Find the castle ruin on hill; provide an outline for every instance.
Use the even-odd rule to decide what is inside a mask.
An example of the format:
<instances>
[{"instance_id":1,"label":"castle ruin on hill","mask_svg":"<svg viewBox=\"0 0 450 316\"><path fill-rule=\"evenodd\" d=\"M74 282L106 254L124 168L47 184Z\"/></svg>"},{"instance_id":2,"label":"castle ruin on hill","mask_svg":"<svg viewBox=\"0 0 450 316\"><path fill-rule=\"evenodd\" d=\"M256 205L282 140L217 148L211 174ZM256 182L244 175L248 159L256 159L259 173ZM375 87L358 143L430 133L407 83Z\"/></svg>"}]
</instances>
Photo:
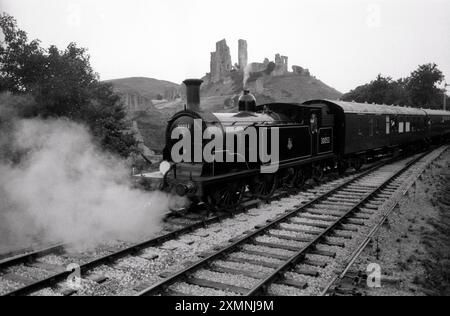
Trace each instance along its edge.
<instances>
[{"instance_id":1,"label":"castle ruin on hill","mask_svg":"<svg viewBox=\"0 0 450 316\"><path fill-rule=\"evenodd\" d=\"M224 39L216 43L216 51L211 53L210 72L206 77L210 83L218 83L225 80L227 78L234 72L241 72L244 77L244 85L252 73L263 73L272 76L282 76L290 74L310 76L309 70L296 65L292 66L292 70L290 73L288 66L288 57L276 53L274 61L270 61L267 57L262 63L255 62L251 63L248 62L248 48L247 41L240 39L238 43L238 63L233 65L230 52L230 48L227 44L225 39Z\"/></svg>"}]
</instances>

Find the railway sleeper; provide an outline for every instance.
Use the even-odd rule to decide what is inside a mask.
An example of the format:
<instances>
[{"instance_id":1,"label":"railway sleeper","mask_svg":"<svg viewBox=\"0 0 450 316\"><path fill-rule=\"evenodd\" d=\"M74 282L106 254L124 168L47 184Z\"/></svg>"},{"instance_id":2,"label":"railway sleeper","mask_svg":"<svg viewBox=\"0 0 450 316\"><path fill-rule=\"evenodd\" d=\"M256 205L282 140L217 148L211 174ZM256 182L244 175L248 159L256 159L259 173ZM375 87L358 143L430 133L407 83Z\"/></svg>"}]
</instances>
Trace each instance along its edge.
<instances>
[{"instance_id":1,"label":"railway sleeper","mask_svg":"<svg viewBox=\"0 0 450 316\"><path fill-rule=\"evenodd\" d=\"M307 212L308 213L314 214L331 216L336 217L341 217L343 213L336 210L329 210L322 208L318 208L316 209L308 209Z\"/></svg>"},{"instance_id":2,"label":"railway sleeper","mask_svg":"<svg viewBox=\"0 0 450 316\"><path fill-rule=\"evenodd\" d=\"M214 289L222 291L235 293L237 294L246 295L250 290L242 287L226 284L214 281L198 278L194 277L190 277L185 280L186 284L194 285L202 287Z\"/></svg>"},{"instance_id":3,"label":"railway sleeper","mask_svg":"<svg viewBox=\"0 0 450 316\"><path fill-rule=\"evenodd\" d=\"M273 259L282 260L284 261L290 259L288 258L290 257L279 254L276 254L271 252L267 252L255 250L247 249L240 250L247 254L259 256L264 257L268 257Z\"/></svg>"},{"instance_id":4,"label":"railway sleeper","mask_svg":"<svg viewBox=\"0 0 450 316\"><path fill-rule=\"evenodd\" d=\"M333 222L337 219L332 217L334 216L324 217L319 216L310 214L303 213L305 214L301 214L297 216L304 219L315 220L317 220L327 222Z\"/></svg>"},{"instance_id":5,"label":"railway sleeper","mask_svg":"<svg viewBox=\"0 0 450 316\"><path fill-rule=\"evenodd\" d=\"M390 199L395 192L391 192L393 193L380 193L375 196L380 199L386 199L384 200Z\"/></svg>"},{"instance_id":6,"label":"railway sleeper","mask_svg":"<svg viewBox=\"0 0 450 316\"><path fill-rule=\"evenodd\" d=\"M281 227L280 230L291 231L289 232L304 234L315 236L316 235L318 235L322 232L318 231L310 230L299 227L300 228L288 227Z\"/></svg>"},{"instance_id":7,"label":"railway sleeper","mask_svg":"<svg viewBox=\"0 0 450 316\"><path fill-rule=\"evenodd\" d=\"M313 223L305 222L301 221L301 218L291 218L289 221L289 223L303 226L321 228L327 228L331 225L319 223Z\"/></svg>"},{"instance_id":8,"label":"railway sleeper","mask_svg":"<svg viewBox=\"0 0 450 316\"><path fill-rule=\"evenodd\" d=\"M275 249L279 249L296 252L300 250L302 246L296 247L289 245L281 244L266 242L260 242L255 240L253 243L254 244L258 246L261 246L270 248Z\"/></svg>"},{"instance_id":9,"label":"railway sleeper","mask_svg":"<svg viewBox=\"0 0 450 316\"><path fill-rule=\"evenodd\" d=\"M331 233L331 237L347 239L349 240L354 238L353 237L352 234L346 233L342 231L338 231L340 230L336 231L335 231Z\"/></svg>"},{"instance_id":10,"label":"railway sleeper","mask_svg":"<svg viewBox=\"0 0 450 316\"><path fill-rule=\"evenodd\" d=\"M364 215L366 214L355 214L352 216L356 219L365 220L370 220L371 217L369 216Z\"/></svg>"},{"instance_id":11,"label":"railway sleeper","mask_svg":"<svg viewBox=\"0 0 450 316\"><path fill-rule=\"evenodd\" d=\"M221 273L226 273L236 275L240 275L256 279L263 279L267 276L263 273L260 273L246 270L242 269L237 269L220 266L216 264L214 264L209 267L210 271Z\"/></svg>"},{"instance_id":12,"label":"railway sleeper","mask_svg":"<svg viewBox=\"0 0 450 316\"><path fill-rule=\"evenodd\" d=\"M71 296L77 293L78 291L76 289L65 286L59 285L56 288L55 292L59 293L63 296Z\"/></svg>"},{"instance_id":13,"label":"railway sleeper","mask_svg":"<svg viewBox=\"0 0 450 316\"><path fill-rule=\"evenodd\" d=\"M380 205L385 203L388 199L388 198L379 197L375 197L370 200L380 203Z\"/></svg>"},{"instance_id":14,"label":"railway sleeper","mask_svg":"<svg viewBox=\"0 0 450 316\"><path fill-rule=\"evenodd\" d=\"M304 275L307 276L315 277L319 277L320 273L314 269L304 268L297 267L292 271L298 274Z\"/></svg>"},{"instance_id":15,"label":"railway sleeper","mask_svg":"<svg viewBox=\"0 0 450 316\"><path fill-rule=\"evenodd\" d=\"M347 199L333 197L329 197L329 198L321 203L325 204L334 203L332 204L338 203L342 205L353 205L359 202L362 199L354 198L345 198Z\"/></svg>"},{"instance_id":16,"label":"railway sleeper","mask_svg":"<svg viewBox=\"0 0 450 316\"><path fill-rule=\"evenodd\" d=\"M366 209L370 209L375 211L378 210L381 204L375 204L371 202L370 203L364 204L364 208Z\"/></svg>"},{"instance_id":17,"label":"railway sleeper","mask_svg":"<svg viewBox=\"0 0 450 316\"><path fill-rule=\"evenodd\" d=\"M169 289L165 292L171 296L176 297L186 297L190 295L179 291L178 291L171 289Z\"/></svg>"},{"instance_id":18,"label":"railway sleeper","mask_svg":"<svg viewBox=\"0 0 450 316\"><path fill-rule=\"evenodd\" d=\"M66 271L66 269L64 266L53 264L44 263L44 262L35 261L35 262L28 263L24 264L29 267L35 268L51 272L61 273L60 272Z\"/></svg>"},{"instance_id":19,"label":"railway sleeper","mask_svg":"<svg viewBox=\"0 0 450 316\"><path fill-rule=\"evenodd\" d=\"M9 273L2 275L2 278L9 281L27 286L32 284L36 282L38 280L31 279L27 277L18 274L12 273Z\"/></svg>"},{"instance_id":20,"label":"railway sleeper","mask_svg":"<svg viewBox=\"0 0 450 316\"><path fill-rule=\"evenodd\" d=\"M281 239L293 241L299 242L303 242L305 243L310 242L312 238L310 238L299 236L278 235L271 232L269 232L268 234L269 236ZM281 232L283 231L281 230L280 230Z\"/></svg>"},{"instance_id":21,"label":"railway sleeper","mask_svg":"<svg viewBox=\"0 0 450 316\"><path fill-rule=\"evenodd\" d=\"M310 210L318 211L325 215L330 214L337 216L342 216L343 213L347 210L348 210L348 207L344 207L336 205L318 205L307 209L307 212L311 213L315 213L314 212L310 212Z\"/></svg>"},{"instance_id":22,"label":"railway sleeper","mask_svg":"<svg viewBox=\"0 0 450 316\"><path fill-rule=\"evenodd\" d=\"M322 269L326 267L329 264L326 262L315 260L310 259L306 259L303 261L299 263L302 264L315 267L322 268Z\"/></svg>"},{"instance_id":23,"label":"railway sleeper","mask_svg":"<svg viewBox=\"0 0 450 316\"><path fill-rule=\"evenodd\" d=\"M230 257L227 258L226 261L243 264L248 264L274 269L278 269L279 267L279 265L275 263L259 260L247 259L239 258L230 256ZM241 252L246 253L248 253L244 250ZM266 254L266 258L270 256Z\"/></svg>"},{"instance_id":24,"label":"railway sleeper","mask_svg":"<svg viewBox=\"0 0 450 316\"><path fill-rule=\"evenodd\" d=\"M325 257L336 258L337 254L335 252L322 250L316 249L314 249L310 251L307 253L314 255L322 256Z\"/></svg>"},{"instance_id":25,"label":"railway sleeper","mask_svg":"<svg viewBox=\"0 0 450 316\"><path fill-rule=\"evenodd\" d=\"M306 282L298 281L294 279L290 278L284 278L275 284L280 285L291 286L302 290L306 289L308 287L308 283Z\"/></svg>"},{"instance_id":26,"label":"railway sleeper","mask_svg":"<svg viewBox=\"0 0 450 316\"><path fill-rule=\"evenodd\" d=\"M372 215L374 214L376 210L372 209L367 209L369 208L360 207L362 208L358 208L357 212L358 214L367 215Z\"/></svg>"},{"instance_id":27,"label":"railway sleeper","mask_svg":"<svg viewBox=\"0 0 450 316\"><path fill-rule=\"evenodd\" d=\"M332 246L341 248L345 248L345 243L343 242L335 241L327 238L324 240L319 242L318 244L323 244L328 246Z\"/></svg>"},{"instance_id":28,"label":"railway sleeper","mask_svg":"<svg viewBox=\"0 0 450 316\"><path fill-rule=\"evenodd\" d=\"M363 195L368 193L372 190L357 189L351 188L345 188L340 191L340 192L344 193L355 194L359 194Z\"/></svg>"},{"instance_id":29,"label":"railway sleeper","mask_svg":"<svg viewBox=\"0 0 450 316\"><path fill-rule=\"evenodd\" d=\"M366 193L371 191L376 187L372 187L362 186L358 184L356 184L344 188L344 190L347 190L358 193Z\"/></svg>"}]
</instances>

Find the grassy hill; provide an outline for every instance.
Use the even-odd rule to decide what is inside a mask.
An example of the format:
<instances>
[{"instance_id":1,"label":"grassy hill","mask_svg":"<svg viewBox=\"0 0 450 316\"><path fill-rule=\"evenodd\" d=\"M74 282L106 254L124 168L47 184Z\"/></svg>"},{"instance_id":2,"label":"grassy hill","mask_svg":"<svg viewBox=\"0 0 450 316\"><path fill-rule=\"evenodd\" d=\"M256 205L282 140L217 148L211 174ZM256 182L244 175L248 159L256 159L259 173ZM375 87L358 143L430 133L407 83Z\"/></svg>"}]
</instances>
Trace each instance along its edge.
<instances>
[{"instance_id":1,"label":"grassy hill","mask_svg":"<svg viewBox=\"0 0 450 316\"><path fill-rule=\"evenodd\" d=\"M328 86L314 77L295 74L287 74L283 76L263 76L264 90L256 89L256 81L249 80L248 85L252 93L256 96L258 104L273 102L288 102L299 103L315 98L338 99L343 95L333 88ZM186 102L182 100L156 102L152 110L130 113L130 118L136 122L147 147L157 152L161 152L164 146L166 124L171 115L183 108ZM237 104L229 102L236 99L243 91L243 77L241 73L232 73L225 81L216 84L206 83L201 87L201 107L203 111L218 112L231 112L237 110ZM163 94L166 89L179 87L179 85L170 82L147 78L127 78L109 81L118 92L139 95L154 100L157 94Z\"/></svg>"},{"instance_id":2,"label":"grassy hill","mask_svg":"<svg viewBox=\"0 0 450 316\"><path fill-rule=\"evenodd\" d=\"M113 84L114 90L120 93L126 93L135 95L139 95L146 98L150 99L156 99L157 95L160 94L164 95L166 90L179 87L179 85L175 83L167 81L150 78L140 77L131 77L127 78L117 79L105 81L105 82Z\"/></svg>"}]
</instances>

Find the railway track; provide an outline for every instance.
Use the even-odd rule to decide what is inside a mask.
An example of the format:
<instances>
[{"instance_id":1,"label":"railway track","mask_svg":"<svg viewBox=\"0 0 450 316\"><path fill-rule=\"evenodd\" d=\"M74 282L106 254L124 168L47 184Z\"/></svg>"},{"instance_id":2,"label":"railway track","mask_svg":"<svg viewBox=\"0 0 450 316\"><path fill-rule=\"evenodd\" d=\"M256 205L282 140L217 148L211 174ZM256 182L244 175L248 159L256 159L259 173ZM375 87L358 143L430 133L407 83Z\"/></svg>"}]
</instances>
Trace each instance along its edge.
<instances>
[{"instance_id":1,"label":"railway track","mask_svg":"<svg viewBox=\"0 0 450 316\"><path fill-rule=\"evenodd\" d=\"M399 190L409 169L430 153L426 153L389 165L377 166L368 170L323 194L297 209L291 210L264 225L257 227L243 237L231 240L231 244L212 253L204 254L203 259L172 275L167 275L165 279L159 283L147 286L143 285L141 290L137 295L143 296L156 295L251 295L277 294L276 288L289 288L299 293L321 276L319 271L331 263L337 255L337 249L344 248L351 243L353 237L360 229L369 225L380 208Z\"/></svg>"},{"instance_id":2,"label":"railway track","mask_svg":"<svg viewBox=\"0 0 450 316\"><path fill-rule=\"evenodd\" d=\"M7 296L13 296L28 295L66 280L73 272L73 270L66 271L64 267L40 262L39 259L49 255L71 255L65 251L72 245L68 244L59 244L9 258L0 260L0 277L14 283L23 285L5 294ZM85 274L89 271L101 265L106 265L128 256L138 255L144 249L151 247L157 247L168 241L189 233L201 228L214 224L243 213L266 201L248 199L241 204L238 208L222 212L212 216L208 216L200 214L190 214L184 210L167 217L166 221L169 225L178 227L163 234L136 244L132 245L116 251L112 250L107 252L105 255L79 265L81 275ZM29 278L13 273L9 273L8 270L17 266L22 266L26 268L38 269L43 270L45 276L37 280L30 277ZM320 195L324 189L318 189L318 187L325 186L341 177L330 174L322 184L310 185L303 189L307 193L311 195L310 200L316 195ZM300 190L279 190L270 201L274 201L292 195ZM69 289L61 289L62 295L71 295L77 291ZM343 178L354 176L358 172L349 172ZM94 277L100 282L105 280L100 277Z\"/></svg>"},{"instance_id":3,"label":"railway track","mask_svg":"<svg viewBox=\"0 0 450 316\"><path fill-rule=\"evenodd\" d=\"M370 231L366 235L355 250L348 258L338 273L332 279L322 291L321 296L365 296L367 288L367 273L354 268L354 264L373 239L382 226L388 219L392 213L400 203L401 199L397 199L384 209L384 213ZM421 177L429 165L419 167L419 168L415 173L414 178L397 194L401 197L404 197L414 185L417 180ZM438 153L438 158L444 154L448 149L448 147ZM391 280L387 279L382 282L388 282L392 281L399 282L396 280Z\"/></svg>"}]
</instances>

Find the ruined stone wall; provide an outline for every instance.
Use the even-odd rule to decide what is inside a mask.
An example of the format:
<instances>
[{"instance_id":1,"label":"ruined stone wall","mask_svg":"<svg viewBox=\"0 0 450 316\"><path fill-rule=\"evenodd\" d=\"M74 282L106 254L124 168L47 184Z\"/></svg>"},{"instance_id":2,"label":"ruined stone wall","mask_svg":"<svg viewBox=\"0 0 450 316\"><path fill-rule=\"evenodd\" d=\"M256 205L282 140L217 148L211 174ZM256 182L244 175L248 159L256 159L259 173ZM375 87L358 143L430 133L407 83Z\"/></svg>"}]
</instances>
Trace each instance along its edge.
<instances>
[{"instance_id":1,"label":"ruined stone wall","mask_svg":"<svg viewBox=\"0 0 450 316\"><path fill-rule=\"evenodd\" d=\"M299 75L306 76L310 76L310 71L307 69L302 68L304 67L293 65L295 66L292 66L293 73Z\"/></svg>"},{"instance_id":2,"label":"ruined stone wall","mask_svg":"<svg viewBox=\"0 0 450 316\"><path fill-rule=\"evenodd\" d=\"M274 71L272 72L272 76L281 76L286 74L289 72L288 69L288 57L286 56L281 56L280 54L276 54L275 59L275 66L276 64Z\"/></svg>"}]
</instances>

